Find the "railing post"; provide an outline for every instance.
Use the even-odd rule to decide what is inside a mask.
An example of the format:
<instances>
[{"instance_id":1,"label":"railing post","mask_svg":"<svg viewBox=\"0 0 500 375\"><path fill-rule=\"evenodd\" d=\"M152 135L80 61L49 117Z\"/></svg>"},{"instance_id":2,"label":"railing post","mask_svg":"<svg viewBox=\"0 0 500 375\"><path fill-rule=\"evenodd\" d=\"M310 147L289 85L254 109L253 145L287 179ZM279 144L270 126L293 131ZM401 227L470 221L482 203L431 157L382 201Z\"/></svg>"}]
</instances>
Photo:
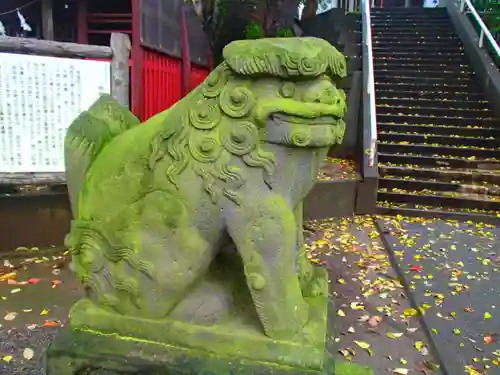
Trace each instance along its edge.
<instances>
[{"instance_id":1,"label":"railing post","mask_svg":"<svg viewBox=\"0 0 500 375\"><path fill-rule=\"evenodd\" d=\"M377 151L377 140L374 138L372 138L370 144L370 149L369 162L369 166L373 168L375 163L375 159Z\"/></svg>"},{"instance_id":2,"label":"railing post","mask_svg":"<svg viewBox=\"0 0 500 375\"><path fill-rule=\"evenodd\" d=\"M465 2L464 0L460 0L460 11L463 13L465 9Z\"/></svg>"},{"instance_id":3,"label":"railing post","mask_svg":"<svg viewBox=\"0 0 500 375\"><path fill-rule=\"evenodd\" d=\"M373 63L372 44L371 25L370 4L370 0L362 0L361 5L363 28L363 42L366 52L363 53L363 80L366 85L366 93L369 105L368 111L368 120L370 128L370 139L368 145L369 150L368 161L368 167L371 168L375 167L377 136L377 131L376 116L374 80ZM367 68L365 74L365 67Z\"/></svg>"},{"instance_id":4,"label":"railing post","mask_svg":"<svg viewBox=\"0 0 500 375\"><path fill-rule=\"evenodd\" d=\"M182 97L188 94L191 90L191 85L192 81L191 76L191 61L189 45L187 18L187 7L182 5L181 10L181 43L182 47L181 76L181 93Z\"/></svg>"},{"instance_id":5,"label":"railing post","mask_svg":"<svg viewBox=\"0 0 500 375\"><path fill-rule=\"evenodd\" d=\"M482 48L484 43L484 31L482 28L480 33L479 40L478 46L479 44L479 48Z\"/></svg>"},{"instance_id":6,"label":"railing post","mask_svg":"<svg viewBox=\"0 0 500 375\"><path fill-rule=\"evenodd\" d=\"M479 35L478 45L480 48L484 47L484 39L486 38L490 45L493 50L498 57L500 57L500 47L495 39L470 0L461 0L461 5L465 4L464 6L468 13L469 13L480 28Z\"/></svg>"},{"instance_id":7,"label":"railing post","mask_svg":"<svg viewBox=\"0 0 500 375\"><path fill-rule=\"evenodd\" d=\"M131 42L128 35L119 33L112 33L111 36L110 43L112 52L111 71L111 95L124 106L129 108L129 91L130 83L129 62L131 46Z\"/></svg>"}]
</instances>

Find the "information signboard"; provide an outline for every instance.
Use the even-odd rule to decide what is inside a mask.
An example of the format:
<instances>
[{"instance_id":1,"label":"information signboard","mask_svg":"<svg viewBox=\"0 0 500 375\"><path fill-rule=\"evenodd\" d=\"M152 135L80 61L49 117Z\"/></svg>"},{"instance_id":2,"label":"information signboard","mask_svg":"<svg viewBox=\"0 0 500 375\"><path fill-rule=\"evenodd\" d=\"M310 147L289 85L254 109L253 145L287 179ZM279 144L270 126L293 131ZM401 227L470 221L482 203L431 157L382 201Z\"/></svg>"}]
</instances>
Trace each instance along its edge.
<instances>
[{"instance_id":1,"label":"information signboard","mask_svg":"<svg viewBox=\"0 0 500 375\"><path fill-rule=\"evenodd\" d=\"M111 93L110 62L16 54L0 53L0 172L14 173L19 172L64 172L64 154L63 147L66 130L71 123L81 112L85 110L103 93Z\"/></svg>"}]
</instances>

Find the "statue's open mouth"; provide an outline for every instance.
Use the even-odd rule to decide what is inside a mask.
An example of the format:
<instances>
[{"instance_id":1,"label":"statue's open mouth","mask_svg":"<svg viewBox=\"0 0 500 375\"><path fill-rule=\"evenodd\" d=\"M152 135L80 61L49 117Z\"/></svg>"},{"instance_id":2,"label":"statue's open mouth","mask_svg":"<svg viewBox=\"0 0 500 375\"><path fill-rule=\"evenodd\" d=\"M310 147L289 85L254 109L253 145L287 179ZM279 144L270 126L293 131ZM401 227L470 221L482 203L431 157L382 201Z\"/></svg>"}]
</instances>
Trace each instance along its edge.
<instances>
[{"instance_id":1,"label":"statue's open mouth","mask_svg":"<svg viewBox=\"0 0 500 375\"><path fill-rule=\"evenodd\" d=\"M291 115L281 112L269 114L268 121L268 125L266 133L266 138L268 142L281 144L292 145L298 147L324 147L340 143L343 137L345 129L345 124L342 120L330 115L314 117L303 117L295 115Z\"/></svg>"},{"instance_id":2,"label":"statue's open mouth","mask_svg":"<svg viewBox=\"0 0 500 375\"><path fill-rule=\"evenodd\" d=\"M345 110L345 103L340 103L337 105L329 105L321 103L309 103L305 104L289 99L274 99L276 100L262 101L258 103L255 113L255 118L263 125L262 128L265 134L261 135L263 139L270 143L283 144L298 147L326 147L341 142L345 131L345 124L342 120Z\"/></svg>"},{"instance_id":3,"label":"statue's open mouth","mask_svg":"<svg viewBox=\"0 0 500 375\"><path fill-rule=\"evenodd\" d=\"M326 125L335 126L339 120L332 116L322 116L311 118L302 117L283 113L274 113L269 116L269 118L271 121L278 125L281 123L285 123L290 124L311 126Z\"/></svg>"},{"instance_id":4,"label":"statue's open mouth","mask_svg":"<svg viewBox=\"0 0 500 375\"><path fill-rule=\"evenodd\" d=\"M304 103L289 99L279 98L281 99L265 100L259 101L254 112L256 120L264 124L270 120L281 121L288 124L319 125L329 125L334 126L338 124L338 120L344 116L345 112L345 102L343 101L337 104L311 103Z\"/></svg>"}]
</instances>

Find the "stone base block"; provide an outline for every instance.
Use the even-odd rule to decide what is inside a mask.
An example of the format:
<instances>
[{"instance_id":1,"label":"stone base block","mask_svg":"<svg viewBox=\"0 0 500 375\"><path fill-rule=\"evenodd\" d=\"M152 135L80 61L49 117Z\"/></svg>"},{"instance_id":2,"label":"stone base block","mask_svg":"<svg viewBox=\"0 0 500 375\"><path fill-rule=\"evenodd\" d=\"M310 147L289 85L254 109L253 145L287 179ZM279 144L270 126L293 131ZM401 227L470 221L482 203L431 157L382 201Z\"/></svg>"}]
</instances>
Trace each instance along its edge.
<instances>
[{"instance_id":1,"label":"stone base block","mask_svg":"<svg viewBox=\"0 0 500 375\"><path fill-rule=\"evenodd\" d=\"M46 375L70 375L79 374L106 375L111 374L164 375L298 375L332 374L333 370L325 372L273 363L260 362L252 360L234 357L222 356L190 349L127 338L95 332L72 330L68 328L59 335L46 353L44 366Z\"/></svg>"},{"instance_id":2,"label":"stone base block","mask_svg":"<svg viewBox=\"0 0 500 375\"><path fill-rule=\"evenodd\" d=\"M303 337L288 341L272 340L264 335L258 324L253 324L248 320L236 318L225 323L212 326L202 326L172 319L152 320L121 315L101 309L86 298L78 302L72 307L69 327L61 333L47 351L45 361L46 375L72 375L85 368L91 368L111 370L119 373L184 375L269 374L312 374L332 374L334 366L333 359L329 353L334 351L328 350L327 319L329 303L327 297L318 297L307 300L310 307L310 322L304 329Z\"/></svg>"},{"instance_id":3,"label":"stone base block","mask_svg":"<svg viewBox=\"0 0 500 375\"><path fill-rule=\"evenodd\" d=\"M336 364L331 353L336 353L333 344L334 314L329 314L332 319L326 320L327 308L332 312L333 306L324 296L310 300L312 322L305 329L306 336L303 340L279 341L269 339L260 332L253 332L233 321L225 327L202 327L183 322L170 320L154 321L118 315L101 309L86 299L77 302L71 312L71 326L64 329L47 351L44 360L45 375L107 375L112 374L179 375L371 375L369 370L344 363ZM320 332L324 333L320 341L311 340Z\"/></svg>"},{"instance_id":4,"label":"stone base block","mask_svg":"<svg viewBox=\"0 0 500 375\"><path fill-rule=\"evenodd\" d=\"M62 331L46 353L44 366L46 375L72 375L76 374L95 375L123 375L127 374L142 375L316 375L373 375L372 371L365 367L345 362L337 362L333 367L333 359L326 353L329 363L323 370L317 370L302 368L275 363L263 362L240 358L220 356L204 352L129 338L89 331L72 330L68 327Z\"/></svg>"}]
</instances>

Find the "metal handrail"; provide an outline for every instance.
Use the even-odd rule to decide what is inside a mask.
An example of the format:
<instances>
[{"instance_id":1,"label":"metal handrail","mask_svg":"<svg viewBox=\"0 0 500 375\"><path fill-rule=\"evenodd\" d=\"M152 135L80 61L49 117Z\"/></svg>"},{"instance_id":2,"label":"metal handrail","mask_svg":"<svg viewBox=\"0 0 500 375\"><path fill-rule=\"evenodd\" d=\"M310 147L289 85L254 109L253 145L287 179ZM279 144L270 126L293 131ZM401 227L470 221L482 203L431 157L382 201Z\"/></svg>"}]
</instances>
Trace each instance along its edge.
<instances>
[{"instance_id":1,"label":"metal handrail","mask_svg":"<svg viewBox=\"0 0 500 375\"><path fill-rule=\"evenodd\" d=\"M373 61L372 38L370 7L370 0L362 0L361 8L362 18L363 45L366 49L367 63L367 82L366 93L368 94L369 102L369 106L370 136L369 161L369 166L374 168L377 144L377 127L376 116L375 95L374 72Z\"/></svg>"},{"instance_id":2,"label":"metal handrail","mask_svg":"<svg viewBox=\"0 0 500 375\"><path fill-rule=\"evenodd\" d=\"M500 59L500 48L494 37L492 35L488 28L483 21L481 17L476 10L470 0L460 0L460 10L463 14L467 7L474 19L481 28L478 44L479 48L483 48L484 42L484 36L486 38L497 55Z\"/></svg>"}]
</instances>

